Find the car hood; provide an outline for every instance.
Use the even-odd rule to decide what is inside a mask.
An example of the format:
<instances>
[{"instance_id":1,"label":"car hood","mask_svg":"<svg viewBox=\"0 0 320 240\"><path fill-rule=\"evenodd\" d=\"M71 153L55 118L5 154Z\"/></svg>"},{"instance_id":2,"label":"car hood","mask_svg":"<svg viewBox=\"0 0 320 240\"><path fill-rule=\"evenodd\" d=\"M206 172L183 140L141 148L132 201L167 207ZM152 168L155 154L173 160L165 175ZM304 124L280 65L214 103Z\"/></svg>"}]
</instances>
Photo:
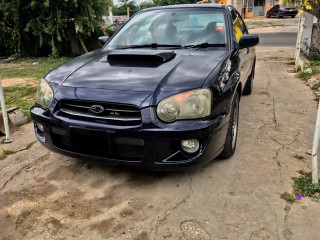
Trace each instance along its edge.
<instances>
[{"instance_id":1,"label":"car hood","mask_svg":"<svg viewBox=\"0 0 320 240\"><path fill-rule=\"evenodd\" d=\"M98 50L88 54L81 56L58 68L46 76L46 81L55 83L59 85L59 89L72 88L79 89L75 91L88 92L90 88L94 93L100 89L107 92L124 92L132 92L136 95L140 93L141 97L145 99L149 95L156 92L179 92L191 89L200 88L208 76L219 64L223 58L227 55L227 51L198 50L192 49L168 51L169 50L136 50L129 49L125 50L102 51ZM143 58L158 55L168 55L172 56L161 61L150 63ZM110 56L121 55L124 57L110 62ZM136 62L133 58L127 56L139 56Z\"/></svg>"}]
</instances>

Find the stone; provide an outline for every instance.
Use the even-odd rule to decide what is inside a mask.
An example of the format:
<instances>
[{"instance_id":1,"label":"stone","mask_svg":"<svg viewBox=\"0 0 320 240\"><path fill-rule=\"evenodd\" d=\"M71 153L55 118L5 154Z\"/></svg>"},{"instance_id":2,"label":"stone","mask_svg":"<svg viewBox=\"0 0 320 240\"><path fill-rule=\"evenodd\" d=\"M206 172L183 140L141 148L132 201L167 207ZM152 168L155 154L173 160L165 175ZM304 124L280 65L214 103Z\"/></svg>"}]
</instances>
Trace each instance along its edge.
<instances>
[{"instance_id":1,"label":"stone","mask_svg":"<svg viewBox=\"0 0 320 240\"><path fill-rule=\"evenodd\" d=\"M304 72L312 74L310 73L312 73L312 69L310 68L308 68L304 70Z\"/></svg>"},{"instance_id":2,"label":"stone","mask_svg":"<svg viewBox=\"0 0 320 240\"><path fill-rule=\"evenodd\" d=\"M309 86L312 88L313 88L315 84L319 83L319 79L318 81L315 77L313 77L309 79L308 82Z\"/></svg>"}]
</instances>

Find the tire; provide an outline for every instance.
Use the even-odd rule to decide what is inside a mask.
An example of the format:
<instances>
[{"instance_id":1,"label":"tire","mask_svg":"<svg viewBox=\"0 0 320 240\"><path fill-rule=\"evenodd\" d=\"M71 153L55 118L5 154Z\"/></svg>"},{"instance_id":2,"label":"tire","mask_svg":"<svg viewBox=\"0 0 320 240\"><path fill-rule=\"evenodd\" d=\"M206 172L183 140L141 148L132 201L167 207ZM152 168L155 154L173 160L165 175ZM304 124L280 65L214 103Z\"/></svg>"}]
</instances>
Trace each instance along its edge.
<instances>
[{"instance_id":1,"label":"tire","mask_svg":"<svg viewBox=\"0 0 320 240\"><path fill-rule=\"evenodd\" d=\"M291 18L295 18L295 14L294 16L291 16Z\"/></svg>"},{"instance_id":2,"label":"tire","mask_svg":"<svg viewBox=\"0 0 320 240\"><path fill-rule=\"evenodd\" d=\"M232 103L232 107L230 113L230 117L227 134L223 150L219 157L225 159L230 158L234 153L236 149L237 137L238 130L239 110L239 95L237 91L236 91L233 98Z\"/></svg>"},{"instance_id":3,"label":"tire","mask_svg":"<svg viewBox=\"0 0 320 240\"><path fill-rule=\"evenodd\" d=\"M270 16L269 12L267 12L266 17L269 18L270 18Z\"/></svg>"},{"instance_id":4,"label":"tire","mask_svg":"<svg viewBox=\"0 0 320 240\"><path fill-rule=\"evenodd\" d=\"M253 86L253 82L255 71L255 62L254 62L251 73L248 77L248 78L246 83L242 94L245 95L250 95L252 92Z\"/></svg>"}]
</instances>

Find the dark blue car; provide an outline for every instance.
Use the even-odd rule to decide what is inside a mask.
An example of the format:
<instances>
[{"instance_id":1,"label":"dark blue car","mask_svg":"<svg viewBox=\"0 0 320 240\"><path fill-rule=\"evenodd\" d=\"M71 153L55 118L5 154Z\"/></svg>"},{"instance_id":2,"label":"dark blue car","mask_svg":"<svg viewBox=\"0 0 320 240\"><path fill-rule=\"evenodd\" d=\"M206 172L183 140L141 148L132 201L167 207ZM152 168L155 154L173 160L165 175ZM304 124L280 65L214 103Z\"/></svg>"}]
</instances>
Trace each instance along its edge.
<instances>
[{"instance_id":1,"label":"dark blue car","mask_svg":"<svg viewBox=\"0 0 320 240\"><path fill-rule=\"evenodd\" d=\"M287 6L283 4L279 4L281 5L276 5L273 7L268 11L267 10L266 17L268 18L272 17L281 18L285 16L292 17L290 18L295 18L295 17L298 13L298 9L293 6Z\"/></svg>"},{"instance_id":2,"label":"dark blue car","mask_svg":"<svg viewBox=\"0 0 320 240\"><path fill-rule=\"evenodd\" d=\"M31 113L37 138L45 147L60 153L77 157L102 160L113 165L123 165L146 168L167 170L187 168L205 163L219 156L225 158L232 156L236 148L238 124L239 102L242 94L250 94L252 90L256 57L254 46L259 43L258 35L250 35L238 12L232 7L221 5L180 5L146 9L137 13L100 49L76 58L52 71L41 81Z\"/></svg>"}]
</instances>

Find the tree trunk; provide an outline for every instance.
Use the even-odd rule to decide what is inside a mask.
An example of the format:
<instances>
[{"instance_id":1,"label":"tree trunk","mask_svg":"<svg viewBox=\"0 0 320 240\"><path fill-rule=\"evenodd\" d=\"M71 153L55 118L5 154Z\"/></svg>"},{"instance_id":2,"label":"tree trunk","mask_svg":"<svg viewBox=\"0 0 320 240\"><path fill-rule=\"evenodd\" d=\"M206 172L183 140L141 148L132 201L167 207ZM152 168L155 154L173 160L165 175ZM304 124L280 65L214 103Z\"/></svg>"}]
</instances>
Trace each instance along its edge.
<instances>
[{"instance_id":1,"label":"tree trunk","mask_svg":"<svg viewBox=\"0 0 320 240\"><path fill-rule=\"evenodd\" d=\"M80 34L78 34L78 38L85 53L88 53L88 51L84 42Z\"/></svg>"}]
</instances>

